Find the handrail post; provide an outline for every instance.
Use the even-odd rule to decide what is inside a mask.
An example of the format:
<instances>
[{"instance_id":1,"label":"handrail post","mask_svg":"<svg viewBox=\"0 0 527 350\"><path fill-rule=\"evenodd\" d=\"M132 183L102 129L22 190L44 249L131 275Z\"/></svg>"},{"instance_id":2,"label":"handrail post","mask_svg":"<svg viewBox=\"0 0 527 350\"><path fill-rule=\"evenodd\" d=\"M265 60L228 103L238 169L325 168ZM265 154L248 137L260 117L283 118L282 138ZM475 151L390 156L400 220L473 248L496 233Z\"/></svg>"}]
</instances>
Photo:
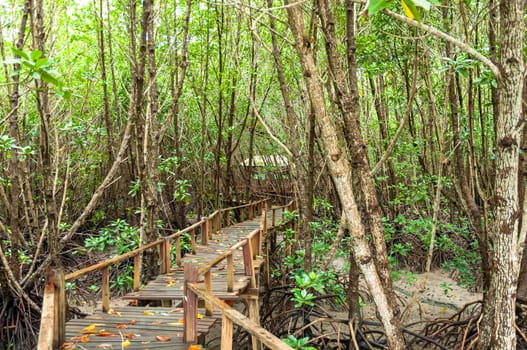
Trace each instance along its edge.
<instances>
[{"instance_id":1,"label":"handrail post","mask_svg":"<svg viewBox=\"0 0 527 350\"><path fill-rule=\"evenodd\" d=\"M224 211L224 215L225 227L231 226L230 225L230 210L226 210Z\"/></svg>"},{"instance_id":2,"label":"handrail post","mask_svg":"<svg viewBox=\"0 0 527 350\"><path fill-rule=\"evenodd\" d=\"M207 217L202 217L201 232L201 244L204 245L208 245L209 238L208 229L209 226Z\"/></svg>"},{"instance_id":3,"label":"handrail post","mask_svg":"<svg viewBox=\"0 0 527 350\"><path fill-rule=\"evenodd\" d=\"M66 310L65 287L64 274L62 268L48 269L46 276L46 284L44 292L44 296L38 344L38 350L49 350L58 349L64 343L65 337L65 324Z\"/></svg>"},{"instance_id":4,"label":"handrail post","mask_svg":"<svg viewBox=\"0 0 527 350\"><path fill-rule=\"evenodd\" d=\"M233 256L234 255L230 254L227 257L227 291L229 292L233 292L234 288L234 263Z\"/></svg>"},{"instance_id":5,"label":"handrail post","mask_svg":"<svg viewBox=\"0 0 527 350\"><path fill-rule=\"evenodd\" d=\"M222 321L221 342L221 350L232 350L233 336L233 324L231 320L224 314L222 316Z\"/></svg>"},{"instance_id":6,"label":"handrail post","mask_svg":"<svg viewBox=\"0 0 527 350\"><path fill-rule=\"evenodd\" d=\"M205 280L205 286L207 293L212 294L212 274L210 268L205 274L204 278ZM206 312L204 313L208 316L212 316L212 306L209 301L205 301L205 306Z\"/></svg>"},{"instance_id":7,"label":"handrail post","mask_svg":"<svg viewBox=\"0 0 527 350\"><path fill-rule=\"evenodd\" d=\"M104 267L101 272L102 276L101 279L102 279L101 283L102 305L102 309L103 313L107 313L109 311L110 307L110 284L109 279L110 275L109 271L109 267Z\"/></svg>"},{"instance_id":8,"label":"handrail post","mask_svg":"<svg viewBox=\"0 0 527 350\"><path fill-rule=\"evenodd\" d=\"M196 254L196 240L195 229L192 229L190 233L191 245L192 254Z\"/></svg>"},{"instance_id":9,"label":"handrail post","mask_svg":"<svg viewBox=\"0 0 527 350\"><path fill-rule=\"evenodd\" d=\"M176 265L179 266L181 265L182 254L181 249L181 235L179 235L175 237L175 242L174 242L176 249Z\"/></svg>"},{"instance_id":10,"label":"handrail post","mask_svg":"<svg viewBox=\"0 0 527 350\"><path fill-rule=\"evenodd\" d=\"M170 255L171 245L167 238L165 237L159 247L160 251L160 264L159 273L161 274L165 274L169 272L170 270Z\"/></svg>"},{"instance_id":11,"label":"handrail post","mask_svg":"<svg viewBox=\"0 0 527 350\"><path fill-rule=\"evenodd\" d=\"M252 243L250 238L246 238L246 243L243 247L244 270L246 276L250 276L251 278L251 288L255 288L256 286L256 282L254 274L253 260Z\"/></svg>"},{"instance_id":12,"label":"handrail post","mask_svg":"<svg viewBox=\"0 0 527 350\"><path fill-rule=\"evenodd\" d=\"M197 283L199 275L197 266L191 263L184 263L184 291L183 306L184 310L183 339L184 342L197 342L197 318L198 300L197 296L188 286L189 283Z\"/></svg>"},{"instance_id":13,"label":"handrail post","mask_svg":"<svg viewBox=\"0 0 527 350\"><path fill-rule=\"evenodd\" d=\"M133 283L133 291L138 291L140 286L141 280L141 270L142 254L138 254L134 256L134 262Z\"/></svg>"},{"instance_id":14,"label":"handrail post","mask_svg":"<svg viewBox=\"0 0 527 350\"><path fill-rule=\"evenodd\" d=\"M248 219L251 220L254 218L254 204L252 203L251 202L248 208Z\"/></svg>"}]
</instances>

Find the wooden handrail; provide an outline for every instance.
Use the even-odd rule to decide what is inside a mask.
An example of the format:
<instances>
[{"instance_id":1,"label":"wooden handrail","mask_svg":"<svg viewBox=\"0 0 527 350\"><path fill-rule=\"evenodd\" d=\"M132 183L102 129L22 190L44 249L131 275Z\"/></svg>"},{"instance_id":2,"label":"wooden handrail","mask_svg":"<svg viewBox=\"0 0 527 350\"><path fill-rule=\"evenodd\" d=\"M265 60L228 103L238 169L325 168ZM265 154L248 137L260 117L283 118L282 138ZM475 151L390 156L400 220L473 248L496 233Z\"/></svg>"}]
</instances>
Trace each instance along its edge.
<instances>
[{"instance_id":1,"label":"wooden handrail","mask_svg":"<svg viewBox=\"0 0 527 350\"><path fill-rule=\"evenodd\" d=\"M293 348L286 344L277 337L248 318L248 317L237 311L215 296L209 293L198 285L194 283L187 283L186 288L200 298L211 304L213 308L221 312L223 316L222 319L222 326L221 349L224 350L232 350L232 324L228 324L231 322L241 327L268 347L274 350L292 350Z\"/></svg>"},{"instance_id":2,"label":"wooden handrail","mask_svg":"<svg viewBox=\"0 0 527 350\"><path fill-rule=\"evenodd\" d=\"M130 258L134 258L134 270L133 289L138 290L140 283L140 274L141 254L149 249L160 247L160 260L161 271L167 272L170 268L170 253L171 241L175 240L176 248L176 263L181 263L181 236L186 233L190 233L192 250L195 254L195 231L201 227L203 244L207 244L209 235L222 228L222 218L225 218L225 224L230 226L230 211L247 208L247 218L263 211L265 220L267 216L268 198L257 201L242 205L217 210L192 225L167 236L128 252L68 274L64 276L63 270L50 270L47 277L42 310L41 328L39 333L38 350L50 350L59 348L64 341L66 300L65 299L65 281L71 281L97 271L102 271L102 277L101 286L103 311L108 311L110 303L109 276L109 267ZM265 221L260 228L253 231L247 236L201 268L195 271L196 276L192 275L189 280L185 273L185 282L197 282L199 276L207 275L209 290L212 276L210 270L221 261L227 259L227 291L233 291L233 253L238 249L244 247L244 262L246 275L251 277L251 287L254 288L254 272L252 266L252 262L259 250L253 252L253 245L258 245L266 231L267 225ZM233 314L229 313L224 316L225 322L233 322L239 325L236 320L232 320ZM208 300L206 304L209 312L216 302ZM254 334L248 329L255 336L267 338L266 331ZM273 347L273 349L292 349L289 347ZM290 208L290 203L284 206L276 208ZM260 339L264 344L268 344L265 339ZM222 350L231 348L222 345ZM275 209L271 214L275 217ZM278 340L282 346L286 344Z\"/></svg>"}]
</instances>

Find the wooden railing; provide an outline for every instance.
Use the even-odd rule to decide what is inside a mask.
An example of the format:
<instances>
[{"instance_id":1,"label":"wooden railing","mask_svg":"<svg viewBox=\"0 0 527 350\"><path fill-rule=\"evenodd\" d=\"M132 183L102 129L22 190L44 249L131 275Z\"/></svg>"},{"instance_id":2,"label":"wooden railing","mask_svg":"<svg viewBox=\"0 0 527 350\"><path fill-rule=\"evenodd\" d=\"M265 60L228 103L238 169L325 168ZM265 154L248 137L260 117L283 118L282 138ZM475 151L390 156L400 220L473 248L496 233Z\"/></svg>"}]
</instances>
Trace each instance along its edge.
<instances>
[{"instance_id":1,"label":"wooden railing","mask_svg":"<svg viewBox=\"0 0 527 350\"><path fill-rule=\"evenodd\" d=\"M231 216L240 217L241 222L245 219L253 219L256 215L263 214L262 228L253 231L244 239L204 266L198 269L192 264L184 264L186 301L184 331L186 341L196 341L197 297L202 297L206 302L207 313L211 314L213 306L217 307L217 303L211 292L212 275L210 269L222 261L227 259L227 291L232 291L234 281L233 252L243 246L244 264L245 275L251 276L251 289L256 286L252 262L256 255L260 255L262 234L267 232L267 209L269 202L267 198L259 201L234 207L220 209L190 226L184 229L138 248L129 252L65 275L61 269L49 269L47 275L43 301L41 323L38 344L38 350L47 350L58 349L64 341L65 333L65 322L67 303L65 296L65 282L74 280L92 273L101 272L101 302L103 312L108 312L110 304L110 267L127 259L134 258L133 290L138 290L141 282L142 255L147 250L155 248L159 249L159 273L163 274L169 272L171 265L171 247L175 245L175 261L177 265L181 265L182 259L182 252L181 243L182 235L188 233L190 237L192 253L196 252L196 237L199 230L201 245L207 245L213 233L231 224ZM205 276L205 292L195 289L192 285L198 281L199 276ZM225 315L223 306L220 310L226 318L245 328L245 326L233 319L233 312L229 311ZM268 338L269 334L261 333L253 334L251 330L246 329L266 345L268 340L259 337ZM272 208L270 213L274 227L277 208ZM294 210L294 201L282 208L290 210ZM290 347L276 347L276 349L290 349ZM189 306L196 307L189 310Z\"/></svg>"}]
</instances>

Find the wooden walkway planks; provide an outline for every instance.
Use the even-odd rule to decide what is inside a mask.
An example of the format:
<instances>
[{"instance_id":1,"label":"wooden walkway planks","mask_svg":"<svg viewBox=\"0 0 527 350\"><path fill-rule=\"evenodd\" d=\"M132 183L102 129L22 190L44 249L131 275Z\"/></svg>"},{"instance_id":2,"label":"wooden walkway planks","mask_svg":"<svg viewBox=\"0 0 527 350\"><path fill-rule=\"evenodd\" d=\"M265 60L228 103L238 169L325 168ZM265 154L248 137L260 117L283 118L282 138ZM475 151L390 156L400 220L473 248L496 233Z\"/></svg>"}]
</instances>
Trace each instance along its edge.
<instances>
[{"instance_id":1,"label":"wooden walkway planks","mask_svg":"<svg viewBox=\"0 0 527 350\"><path fill-rule=\"evenodd\" d=\"M126 349L188 349L189 344L183 342L183 309L179 307L183 298L183 289L184 279L182 266L173 266L168 274L161 275L151 281L139 291L127 294L124 299L160 301L169 301L174 305L170 308L130 306L112 309L110 313L99 311L83 319L73 319L66 323L66 343L78 343L81 349L120 349L128 334L130 344ZM224 228L213 234L207 246L197 245L195 254L188 254L184 257L183 262L192 262L202 266L206 264L243 239L251 232L261 227L261 216L250 220ZM212 293L220 299L229 300L235 300L249 287L251 278L244 273L243 260L243 253L240 248L233 255L235 275L234 282L234 288L232 292L227 292L227 276L225 264L221 263L212 269ZM214 313L210 316L205 316L205 310L201 310L198 322L198 336L206 335L217 319L221 319L221 315ZM96 334L83 334L83 330L94 324L105 325L95 327ZM281 221L281 211L276 210L275 215L275 225ZM263 261L259 256L254 261L254 268L259 268ZM155 338L159 336L168 337L170 341L162 342ZM271 216L267 217L267 226L271 227L273 223ZM101 330L112 336L97 336ZM82 344L81 339L83 335L87 336L88 342ZM204 281L199 281L202 286Z\"/></svg>"},{"instance_id":2,"label":"wooden walkway planks","mask_svg":"<svg viewBox=\"0 0 527 350\"><path fill-rule=\"evenodd\" d=\"M126 349L158 349L162 348L179 349L188 349L188 344L183 343L182 333L183 329L183 308L142 307L127 306L113 309L108 313L97 312L83 319L73 319L66 323L66 336L67 342L80 340L87 327L93 328L94 334L84 334L89 341L85 343L80 342L82 349L121 349L123 341L127 339L131 343ZM221 315L215 314L210 317L204 316L198 319L198 335L206 334ZM204 315L206 310L200 310L200 315ZM167 341L158 341L158 335L161 339ZM94 327L89 325L98 325Z\"/></svg>"}]
</instances>

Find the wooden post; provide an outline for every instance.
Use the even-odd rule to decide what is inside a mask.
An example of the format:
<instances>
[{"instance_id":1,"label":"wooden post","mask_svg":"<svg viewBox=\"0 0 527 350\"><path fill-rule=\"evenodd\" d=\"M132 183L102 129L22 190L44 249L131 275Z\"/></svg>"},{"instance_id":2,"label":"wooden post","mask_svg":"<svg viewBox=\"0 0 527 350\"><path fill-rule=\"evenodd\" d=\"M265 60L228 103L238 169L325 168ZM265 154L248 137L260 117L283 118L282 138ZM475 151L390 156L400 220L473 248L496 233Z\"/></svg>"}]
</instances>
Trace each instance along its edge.
<instances>
[{"instance_id":1,"label":"wooden post","mask_svg":"<svg viewBox=\"0 0 527 350\"><path fill-rule=\"evenodd\" d=\"M46 277L46 283L42 308L42 313L38 344L38 350L49 350L58 349L63 343L65 339L65 320L66 310L65 289L64 274L61 268L47 270Z\"/></svg>"},{"instance_id":2,"label":"wooden post","mask_svg":"<svg viewBox=\"0 0 527 350\"><path fill-rule=\"evenodd\" d=\"M267 225L268 227L267 218L267 210L268 209L264 208L262 214L262 230L264 235L266 235L267 231Z\"/></svg>"},{"instance_id":3,"label":"wooden post","mask_svg":"<svg viewBox=\"0 0 527 350\"><path fill-rule=\"evenodd\" d=\"M222 215L221 217L221 212L218 212L215 217L216 225L216 230L214 232L218 234L222 227L221 225L221 221Z\"/></svg>"},{"instance_id":4,"label":"wooden post","mask_svg":"<svg viewBox=\"0 0 527 350\"><path fill-rule=\"evenodd\" d=\"M230 254L227 257L227 291L229 292L233 292L234 282L234 261L233 256L234 255Z\"/></svg>"},{"instance_id":5,"label":"wooden post","mask_svg":"<svg viewBox=\"0 0 527 350\"><path fill-rule=\"evenodd\" d=\"M254 205L255 204L251 203L248 208L248 219L251 220L254 218Z\"/></svg>"},{"instance_id":6,"label":"wooden post","mask_svg":"<svg viewBox=\"0 0 527 350\"><path fill-rule=\"evenodd\" d=\"M231 320L224 314L222 316L222 322L221 343L221 350L232 350L233 336L233 324Z\"/></svg>"},{"instance_id":7,"label":"wooden post","mask_svg":"<svg viewBox=\"0 0 527 350\"><path fill-rule=\"evenodd\" d=\"M266 281L266 287L270 289L270 258L269 253L270 255L268 236L264 241L264 274Z\"/></svg>"},{"instance_id":8,"label":"wooden post","mask_svg":"<svg viewBox=\"0 0 527 350\"><path fill-rule=\"evenodd\" d=\"M224 217L225 227L231 226L230 225L230 210L226 210L225 212L224 210Z\"/></svg>"},{"instance_id":9,"label":"wooden post","mask_svg":"<svg viewBox=\"0 0 527 350\"><path fill-rule=\"evenodd\" d=\"M256 295L257 296L252 296L249 298L247 300L249 308L249 319L256 323L258 325L260 325L259 307L258 296ZM261 349L261 344L257 337L253 335L252 337L251 335L252 347L253 350L257 350Z\"/></svg>"},{"instance_id":10,"label":"wooden post","mask_svg":"<svg viewBox=\"0 0 527 350\"><path fill-rule=\"evenodd\" d=\"M186 342L197 342L197 319L198 299L196 294L188 288L188 283L196 283L198 280L198 269L193 263L184 263L184 291L183 306L184 310L183 341Z\"/></svg>"},{"instance_id":11,"label":"wooden post","mask_svg":"<svg viewBox=\"0 0 527 350\"><path fill-rule=\"evenodd\" d=\"M110 275L109 271L109 267L104 267L101 271L102 275L101 279L102 279L101 283L102 303L102 310L105 314L109 311L110 307L110 286L109 279Z\"/></svg>"},{"instance_id":12,"label":"wooden post","mask_svg":"<svg viewBox=\"0 0 527 350\"><path fill-rule=\"evenodd\" d=\"M66 313L67 303L65 293L65 284L64 273L62 268L56 268L55 271L55 278L56 276L55 284L56 288L55 297L55 302L56 308L55 308L57 324L57 338L59 346L63 344L65 340L65 327Z\"/></svg>"},{"instance_id":13,"label":"wooden post","mask_svg":"<svg viewBox=\"0 0 527 350\"><path fill-rule=\"evenodd\" d=\"M207 239L208 237L207 244L210 239L212 239L213 229L213 219L215 218L210 218L212 219L207 219L207 235L208 233Z\"/></svg>"},{"instance_id":14,"label":"wooden post","mask_svg":"<svg viewBox=\"0 0 527 350\"><path fill-rule=\"evenodd\" d=\"M177 235L175 238L176 256L176 265L179 266L181 265L182 254L181 249L181 235Z\"/></svg>"},{"instance_id":15,"label":"wooden post","mask_svg":"<svg viewBox=\"0 0 527 350\"><path fill-rule=\"evenodd\" d=\"M246 238L246 243L243 247L244 269L245 275L247 276L251 276L251 281L250 288L255 288L256 286L256 280L254 274L253 259L252 244L250 238L248 238L247 240Z\"/></svg>"},{"instance_id":16,"label":"wooden post","mask_svg":"<svg viewBox=\"0 0 527 350\"><path fill-rule=\"evenodd\" d=\"M201 244L204 245L208 245L208 241L209 237L208 228L209 226L208 221L209 221L207 217L202 217L201 232Z\"/></svg>"},{"instance_id":17,"label":"wooden post","mask_svg":"<svg viewBox=\"0 0 527 350\"><path fill-rule=\"evenodd\" d=\"M138 291L140 287L141 279L141 269L142 253L141 253L134 256L134 262L133 283L133 291Z\"/></svg>"},{"instance_id":18,"label":"wooden post","mask_svg":"<svg viewBox=\"0 0 527 350\"><path fill-rule=\"evenodd\" d=\"M162 242L159 246L160 262L159 270L159 274L165 274L169 272L170 268L170 242L165 238L164 237Z\"/></svg>"},{"instance_id":19,"label":"wooden post","mask_svg":"<svg viewBox=\"0 0 527 350\"><path fill-rule=\"evenodd\" d=\"M207 293L212 294L212 275L210 269L205 273L205 288ZM204 313L208 316L212 316L212 305L207 301L205 301L205 305L206 313Z\"/></svg>"},{"instance_id":20,"label":"wooden post","mask_svg":"<svg viewBox=\"0 0 527 350\"><path fill-rule=\"evenodd\" d=\"M195 229L192 229L190 235L191 240L191 244L192 254L196 254L196 244Z\"/></svg>"}]
</instances>

